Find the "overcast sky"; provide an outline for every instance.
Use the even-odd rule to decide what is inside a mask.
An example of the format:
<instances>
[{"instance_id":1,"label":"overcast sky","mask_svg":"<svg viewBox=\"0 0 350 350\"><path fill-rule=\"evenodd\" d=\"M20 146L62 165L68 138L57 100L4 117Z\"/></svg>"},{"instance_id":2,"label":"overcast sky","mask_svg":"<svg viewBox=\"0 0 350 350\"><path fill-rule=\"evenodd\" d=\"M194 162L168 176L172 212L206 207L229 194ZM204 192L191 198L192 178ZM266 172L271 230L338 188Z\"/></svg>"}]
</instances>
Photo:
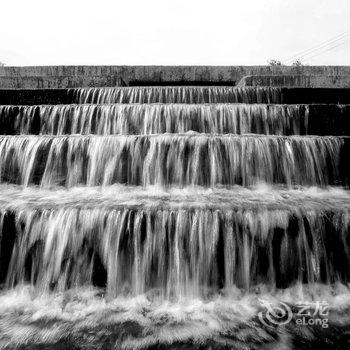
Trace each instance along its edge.
<instances>
[{"instance_id":1,"label":"overcast sky","mask_svg":"<svg viewBox=\"0 0 350 350\"><path fill-rule=\"evenodd\" d=\"M0 6L1 15L0 26L0 60L8 65L124 64L129 65L246 65L265 64L270 59L278 59L284 61L301 51L308 49L347 31L348 35L333 44L345 44L331 50L331 46L324 47L329 50L313 58L306 57L303 62L307 64L318 64L350 65L350 0L152 0L61 0L57 1L41 0L2 0ZM322 53L317 50L314 54Z\"/></svg>"}]
</instances>

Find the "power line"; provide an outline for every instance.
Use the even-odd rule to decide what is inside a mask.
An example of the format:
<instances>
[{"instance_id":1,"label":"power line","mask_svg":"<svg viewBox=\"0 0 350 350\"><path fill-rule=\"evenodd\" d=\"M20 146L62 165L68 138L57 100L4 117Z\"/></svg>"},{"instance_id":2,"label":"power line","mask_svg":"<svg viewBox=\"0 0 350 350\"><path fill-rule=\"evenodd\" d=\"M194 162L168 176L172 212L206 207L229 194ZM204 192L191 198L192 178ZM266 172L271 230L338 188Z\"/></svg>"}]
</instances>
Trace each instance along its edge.
<instances>
[{"instance_id":1,"label":"power line","mask_svg":"<svg viewBox=\"0 0 350 350\"><path fill-rule=\"evenodd\" d=\"M348 30L336 36L308 49L301 51L298 53L292 56L288 59L286 60L287 62L292 60L296 58L302 58L307 56L312 53L337 42L344 39L350 34L350 30Z\"/></svg>"},{"instance_id":2,"label":"power line","mask_svg":"<svg viewBox=\"0 0 350 350\"><path fill-rule=\"evenodd\" d=\"M288 59L288 61L301 55L304 56L310 52L310 51L314 51L324 47L328 45L343 39L345 37L349 34L350 34L350 30L348 30L344 32L321 43L308 49L301 51L298 53L292 56Z\"/></svg>"},{"instance_id":3,"label":"power line","mask_svg":"<svg viewBox=\"0 0 350 350\"><path fill-rule=\"evenodd\" d=\"M308 58L309 59L311 59L325 53L326 52L330 51L347 43L350 42L350 38L345 41L332 47L322 51L323 52L320 52Z\"/></svg>"},{"instance_id":4,"label":"power line","mask_svg":"<svg viewBox=\"0 0 350 350\"><path fill-rule=\"evenodd\" d=\"M340 41L341 40L346 39L347 35L337 40L331 41L325 45L322 46L317 49L313 50L312 50L306 54L302 55L299 57L300 59L309 56L309 55L314 53L325 48L328 49L329 46L334 44Z\"/></svg>"}]
</instances>

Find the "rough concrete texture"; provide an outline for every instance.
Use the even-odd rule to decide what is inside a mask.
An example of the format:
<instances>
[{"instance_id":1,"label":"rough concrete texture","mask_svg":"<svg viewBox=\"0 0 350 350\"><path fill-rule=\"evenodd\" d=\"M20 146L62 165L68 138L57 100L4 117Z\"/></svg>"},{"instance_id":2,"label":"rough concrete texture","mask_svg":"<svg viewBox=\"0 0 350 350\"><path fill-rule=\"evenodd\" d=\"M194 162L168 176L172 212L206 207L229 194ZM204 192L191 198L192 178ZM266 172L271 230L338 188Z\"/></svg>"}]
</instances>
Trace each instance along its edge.
<instances>
[{"instance_id":1,"label":"rough concrete texture","mask_svg":"<svg viewBox=\"0 0 350 350\"><path fill-rule=\"evenodd\" d=\"M336 89L332 88L303 88L299 87L295 88L291 87L281 87L281 103L286 104L350 104L350 89L344 88L340 88Z\"/></svg>"},{"instance_id":2,"label":"rough concrete texture","mask_svg":"<svg viewBox=\"0 0 350 350\"><path fill-rule=\"evenodd\" d=\"M237 85L240 86L272 86L295 87L324 88L324 87L345 88L350 87L350 75L345 75L341 76L337 75L333 76L317 75L273 75L265 75L259 76L249 76L243 77Z\"/></svg>"},{"instance_id":3,"label":"rough concrete texture","mask_svg":"<svg viewBox=\"0 0 350 350\"><path fill-rule=\"evenodd\" d=\"M66 89L5 89L0 89L0 105L19 105L54 104L68 104L77 102L74 98L73 94L70 90Z\"/></svg>"},{"instance_id":4,"label":"rough concrete texture","mask_svg":"<svg viewBox=\"0 0 350 350\"><path fill-rule=\"evenodd\" d=\"M74 77L82 80L83 85L106 86L114 86L113 82L103 81L98 81L99 78L112 76L120 78L127 84L130 82L149 82L155 84L158 82L182 82L184 83L193 81L200 82L225 82L229 85L237 84L244 76L262 76L281 75L336 76L350 76L350 66L304 66L300 67L290 66L46 66L24 67L9 67L5 66L0 68L0 84L5 84L1 82L5 78L9 79L6 83L8 88L12 84L18 87L37 88L40 80L55 79L62 77ZM62 82L61 84L56 86L52 82L52 87L70 87ZM37 77L38 81L34 79L32 86L29 79L31 77ZM42 87L46 87L47 83L43 83ZM88 82L84 81L86 78Z\"/></svg>"},{"instance_id":5,"label":"rough concrete texture","mask_svg":"<svg viewBox=\"0 0 350 350\"><path fill-rule=\"evenodd\" d=\"M91 87L96 86L100 87L109 86L121 86L125 85L121 79L114 75L109 75L107 76L46 76L42 76L38 77L34 76L12 77L7 76L5 77L0 77L0 88L7 89L16 89L20 88L27 89L51 89L64 88L87 87Z\"/></svg>"}]
</instances>

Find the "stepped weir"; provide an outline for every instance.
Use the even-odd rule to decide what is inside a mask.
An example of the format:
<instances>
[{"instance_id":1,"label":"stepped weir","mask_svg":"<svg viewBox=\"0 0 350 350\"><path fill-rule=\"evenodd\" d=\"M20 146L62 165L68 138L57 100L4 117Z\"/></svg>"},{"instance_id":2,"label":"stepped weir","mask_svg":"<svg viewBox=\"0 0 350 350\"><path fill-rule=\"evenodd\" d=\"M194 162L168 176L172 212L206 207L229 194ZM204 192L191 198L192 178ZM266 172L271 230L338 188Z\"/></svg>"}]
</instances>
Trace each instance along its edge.
<instances>
[{"instance_id":1,"label":"stepped weir","mask_svg":"<svg viewBox=\"0 0 350 350\"><path fill-rule=\"evenodd\" d=\"M279 87L192 86L130 87L80 88L56 90L1 90L0 95L0 252L0 348L33 348L47 344L60 348L125 349L185 348L241 349L282 342L278 328L258 327L257 313L261 308L256 298L268 298L273 302L285 299L291 306L299 300L325 300L336 309L342 299L343 310L350 307L350 220L349 115L350 91L339 88L339 100L334 90L327 96L326 89L296 90Z\"/></svg>"}]
</instances>

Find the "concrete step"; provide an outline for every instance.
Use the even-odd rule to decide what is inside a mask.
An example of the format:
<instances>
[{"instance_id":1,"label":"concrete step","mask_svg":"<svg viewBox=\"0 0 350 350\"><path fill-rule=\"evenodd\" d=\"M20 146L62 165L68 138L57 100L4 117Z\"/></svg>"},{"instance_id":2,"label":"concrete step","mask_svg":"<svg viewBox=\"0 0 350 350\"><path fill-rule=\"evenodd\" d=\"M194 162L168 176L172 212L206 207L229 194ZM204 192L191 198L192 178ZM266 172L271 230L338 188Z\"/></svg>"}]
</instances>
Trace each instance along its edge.
<instances>
[{"instance_id":1,"label":"concrete step","mask_svg":"<svg viewBox=\"0 0 350 350\"><path fill-rule=\"evenodd\" d=\"M102 77L112 75L121 77L127 83L130 81L146 81L155 83L167 81L172 82L177 82L181 81L186 82L198 81L205 82L226 82L232 84L236 83L241 80L243 76L268 75L310 75L337 76L350 75L350 66L263 66L141 66L83 66L36 66L14 67L8 66L0 67L0 77L31 77L38 76L42 77L61 76L69 76Z\"/></svg>"},{"instance_id":2,"label":"concrete step","mask_svg":"<svg viewBox=\"0 0 350 350\"><path fill-rule=\"evenodd\" d=\"M327 190L303 189L292 190L256 189L236 188L232 190L174 189L168 192L126 187L108 188L103 191L84 187L70 190L43 191L39 189L9 190L0 186L0 208L2 243L0 250L1 261L0 284L8 274L7 287L31 277L47 289L57 283L61 287L81 283L82 271L88 271L83 277L86 284L91 285L107 286L107 293L111 296L120 295L127 281L131 294L143 293L163 285L160 291L177 296L193 286L193 280L184 278L190 274L201 287L196 290L199 296L208 288L215 290L237 286L247 291L262 282L270 288L288 286L303 278L308 282L350 281L349 265L350 261L347 233L350 199L348 191L335 189ZM67 259L73 263L68 274L64 274ZM93 278L93 271L105 271L99 277ZM164 284L169 275L174 284ZM135 274L140 276L139 280L128 278ZM129 273L122 275L120 266ZM221 277L212 279L211 274ZM162 264L151 264L160 260ZM137 258L141 262L134 265Z\"/></svg>"},{"instance_id":3,"label":"concrete step","mask_svg":"<svg viewBox=\"0 0 350 350\"><path fill-rule=\"evenodd\" d=\"M3 89L52 89L67 88L90 87L96 86L105 87L126 86L123 80L117 76L113 75L101 76L85 76L81 75L75 76L65 75L63 76L24 76L12 77L10 76L0 77L0 88Z\"/></svg>"},{"instance_id":4,"label":"concrete step","mask_svg":"<svg viewBox=\"0 0 350 350\"><path fill-rule=\"evenodd\" d=\"M253 76L244 76L241 80L236 86L265 86L294 87L317 88L350 88L350 75L335 75L331 76L319 75L257 75Z\"/></svg>"},{"instance_id":5,"label":"concrete step","mask_svg":"<svg viewBox=\"0 0 350 350\"><path fill-rule=\"evenodd\" d=\"M93 187L79 186L68 189L64 187L57 187L48 189L32 186L27 188L17 185L0 184L0 211L45 210L57 210L66 208L77 209L90 209L109 210L129 208L135 210L139 209L156 212L161 209L170 210L206 210L219 211L224 214L226 210L271 211L279 210L297 214L298 210L305 211L322 212L326 210L343 212L350 211L350 191L334 187L324 188L300 187L290 188L278 185L259 184L250 188L239 186L224 187L220 186L210 189L199 186L191 186L184 189L179 187L163 188L117 185L102 187Z\"/></svg>"},{"instance_id":6,"label":"concrete step","mask_svg":"<svg viewBox=\"0 0 350 350\"><path fill-rule=\"evenodd\" d=\"M187 133L185 134L131 135L113 136L79 135L61 136L39 135L0 136L0 148L1 182L19 184L26 186L37 184L46 187L61 185L72 187L82 184L107 186L116 183L132 185L154 185L163 187L200 185L210 188L219 185L236 185L251 186L261 182L295 185L323 186L334 185L349 185L350 169L348 158L350 143L350 137L235 135L223 135Z\"/></svg>"},{"instance_id":7,"label":"concrete step","mask_svg":"<svg viewBox=\"0 0 350 350\"><path fill-rule=\"evenodd\" d=\"M158 102L167 103L260 103L299 104L350 104L350 88L335 89L329 88L282 88L260 87L245 87L241 88L233 87L121 87L117 88L49 89L0 89L0 105L26 105L49 104L67 104L83 102L86 103L115 103L119 102L126 103L154 103Z\"/></svg>"},{"instance_id":8,"label":"concrete step","mask_svg":"<svg viewBox=\"0 0 350 350\"><path fill-rule=\"evenodd\" d=\"M215 271L222 276L221 281L229 288L233 283L245 289L264 280L271 287L293 283L302 273L309 282L336 279L350 281L348 243L346 239L350 201L349 191L334 189L301 188L289 190L264 186L248 189L237 186L229 189L175 188L165 191L159 189L121 186L113 186L102 189L81 187L71 189L57 188L53 191L36 188L25 189L0 185L0 209L2 241L0 248L1 257L0 284L8 269L12 269L9 284L13 284L15 275L20 281L26 266L25 257L33 257L37 263L32 265L37 272L45 273L45 268L51 278L43 279L42 284L57 280L57 274L53 275L47 267L50 261L58 262L58 269L64 268L65 259L71 260L76 267L65 277L79 277L81 270L88 271L93 255L100 256L109 278L108 292L114 295L121 289L115 283L118 266L108 259L118 254L124 267L129 271L135 257L135 243L139 248L139 257L145 264L141 274L149 277L153 275L149 259L178 256L181 271L194 271L196 265L190 264L191 257L208 268L199 271L206 287L218 288L216 281L208 278L208 271ZM172 259L163 259L169 273L173 273L174 281L179 281L174 274L178 271L172 268ZM158 264L155 281L164 282L164 269ZM145 291L154 286L150 279L142 284ZM229 262L235 255L235 250L240 257L236 265ZM10 262L12 250L18 264L14 266ZM295 252L306 254L304 258L295 259ZM131 292L137 291L137 285L132 283ZM174 288L172 284L164 288L167 292ZM255 254L259 258L243 258ZM235 247L228 250L223 247ZM108 282L103 279L103 286Z\"/></svg>"},{"instance_id":9,"label":"concrete step","mask_svg":"<svg viewBox=\"0 0 350 350\"><path fill-rule=\"evenodd\" d=\"M70 105L42 105L24 106L8 105L0 106L0 133L4 135L31 134L52 134L56 135L73 134L146 134L181 133L192 131L202 133L247 134L251 133L277 135L319 135L350 136L350 105L284 105L276 104L272 105L262 104L72 104Z\"/></svg>"}]
</instances>

